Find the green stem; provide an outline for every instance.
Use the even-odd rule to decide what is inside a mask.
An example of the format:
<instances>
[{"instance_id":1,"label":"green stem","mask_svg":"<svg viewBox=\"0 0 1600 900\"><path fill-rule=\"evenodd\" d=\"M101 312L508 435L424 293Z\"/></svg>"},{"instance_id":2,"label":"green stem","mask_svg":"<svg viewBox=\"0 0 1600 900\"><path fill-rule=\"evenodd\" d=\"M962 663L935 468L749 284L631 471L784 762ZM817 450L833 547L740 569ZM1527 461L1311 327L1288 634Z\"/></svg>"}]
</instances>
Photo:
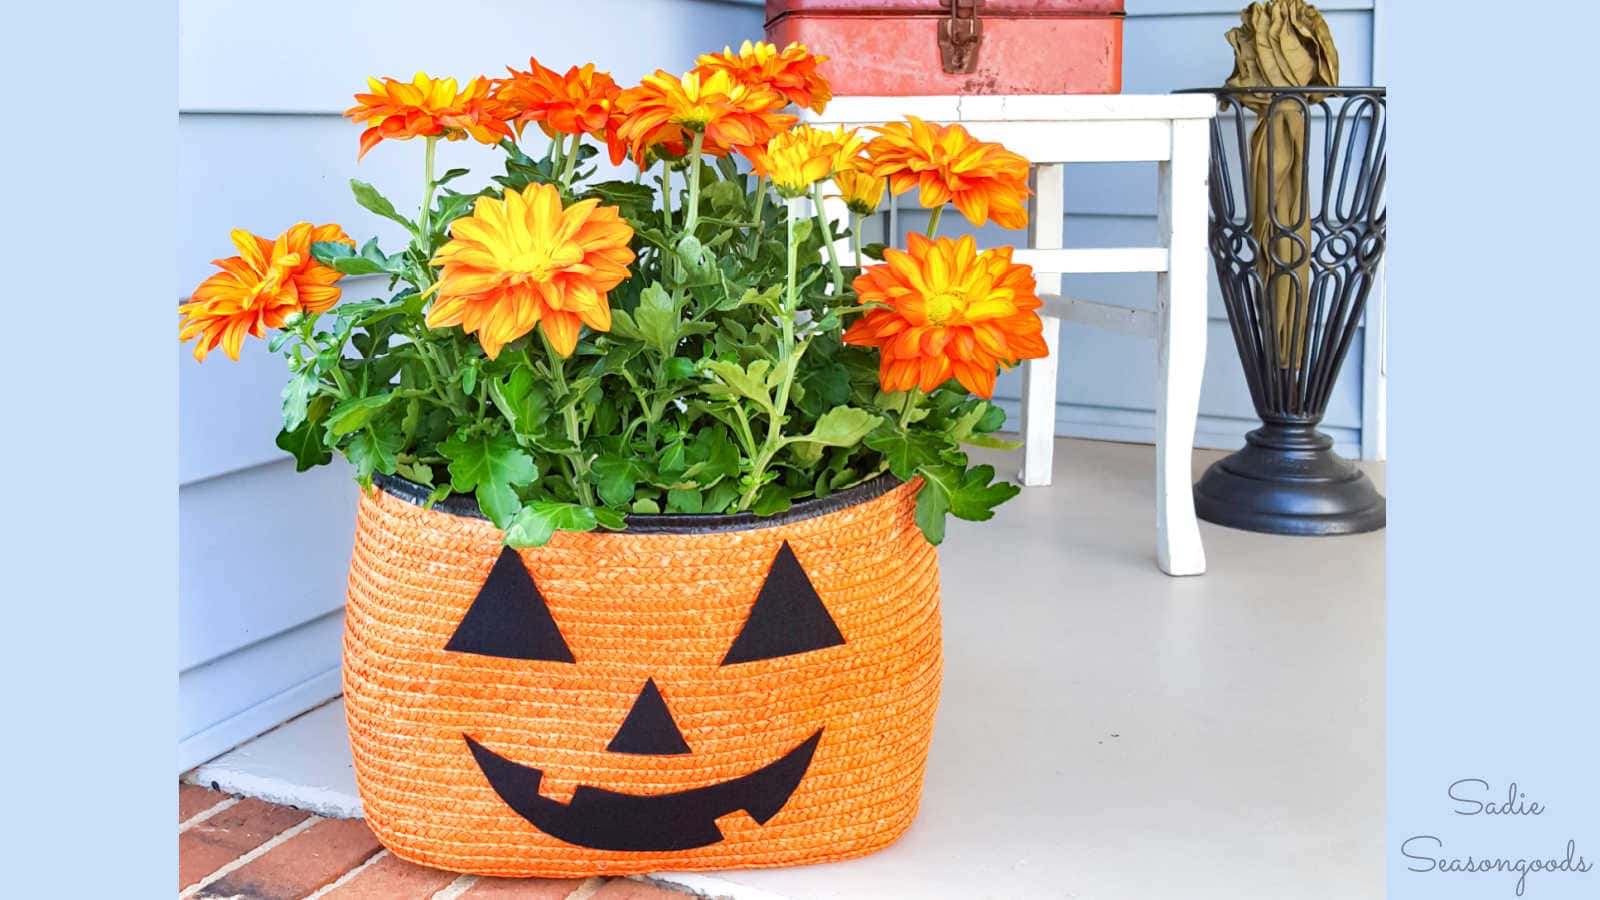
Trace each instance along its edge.
<instances>
[{"instance_id":1,"label":"green stem","mask_svg":"<svg viewBox=\"0 0 1600 900\"><path fill-rule=\"evenodd\" d=\"M812 185L812 196L815 219L821 231L824 245L830 265L830 269L834 284L834 296L842 296L845 286L842 270L838 258L828 217L825 210L820 182Z\"/></svg>"},{"instance_id":2,"label":"green stem","mask_svg":"<svg viewBox=\"0 0 1600 900\"><path fill-rule=\"evenodd\" d=\"M465 410L446 389L446 381L443 374L444 368L443 362L437 357L425 334L420 336L413 337L412 341L425 368L428 372L433 391L443 404L457 414L464 414Z\"/></svg>"},{"instance_id":3,"label":"green stem","mask_svg":"<svg viewBox=\"0 0 1600 900\"><path fill-rule=\"evenodd\" d=\"M851 243L855 266L859 269L865 268L865 262L862 255L861 228L863 217L852 210L851 215Z\"/></svg>"},{"instance_id":4,"label":"green stem","mask_svg":"<svg viewBox=\"0 0 1600 900\"><path fill-rule=\"evenodd\" d=\"M431 208L434 191L436 187L435 176L435 152L438 136L425 137L425 153L424 157L425 175L425 187L419 219L419 242L425 259L432 259L431 222ZM431 267L425 266L431 273Z\"/></svg>"},{"instance_id":5,"label":"green stem","mask_svg":"<svg viewBox=\"0 0 1600 900\"><path fill-rule=\"evenodd\" d=\"M782 428L794 378L805 345L795 346L794 331L797 306L797 244L794 225L796 220L791 216L787 220L787 263L785 300L779 316L783 332L782 341L778 348L779 364L784 367L784 378L780 383L769 418L768 429L762 448L753 463L751 486L741 498L740 509L747 509L753 504L762 485L762 477L767 466L783 446Z\"/></svg>"},{"instance_id":6,"label":"green stem","mask_svg":"<svg viewBox=\"0 0 1600 900\"><path fill-rule=\"evenodd\" d=\"M938 228L943 212L943 206L941 205L932 210L928 227L926 234L930 240L936 237Z\"/></svg>"},{"instance_id":7,"label":"green stem","mask_svg":"<svg viewBox=\"0 0 1600 900\"><path fill-rule=\"evenodd\" d=\"M564 190L570 190L573 173L578 159L581 146L581 134L574 134L571 151L565 161L561 174L561 183Z\"/></svg>"},{"instance_id":8,"label":"green stem","mask_svg":"<svg viewBox=\"0 0 1600 900\"><path fill-rule=\"evenodd\" d=\"M596 505L591 486L588 482L588 465L581 447L576 407L568 392L564 369L565 361L541 330L541 337L546 349L553 378L560 392L566 435L575 448L567 457L571 463L574 470L572 477L575 491L581 502L588 507Z\"/></svg>"},{"instance_id":9,"label":"green stem","mask_svg":"<svg viewBox=\"0 0 1600 900\"><path fill-rule=\"evenodd\" d=\"M905 397L902 403L899 415L899 425L902 430L906 429L910 423L910 417L917 407L921 392L914 386L905 391Z\"/></svg>"},{"instance_id":10,"label":"green stem","mask_svg":"<svg viewBox=\"0 0 1600 900\"><path fill-rule=\"evenodd\" d=\"M798 247L794 226L795 220L791 215L787 220L787 256L785 301L781 316L783 331L783 341L779 349L780 361L788 358L793 341L794 319L798 305L797 294L797 261Z\"/></svg>"},{"instance_id":11,"label":"green stem","mask_svg":"<svg viewBox=\"0 0 1600 900\"><path fill-rule=\"evenodd\" d=\"M756 198L754 220L754 226L749 236L748 255L753 259L759 246L759 236L763 221L762 219L769 189L767 180L765 176L758 176L756 186Z\"/></svg>"},{"instance_id":12,"label":"green stem","mask_svg":"<svg viewBox=\"0 0 1600 900\"><path fill-rule=\"evenodd\" d=\"M688 184L689 188L688 208L684 230L688 234L693 234L698 222L699 213L701 160L705 135L703 131L697 131L694 137L689 160Z\"/></svg>"},{"instance_id":13,"label":"green stem","mask_svg":"<svg viewBox=\"0 0 1600 900\"><path fill-rule=\"evenodd\" d=\"M664 230L669 233L673 230L672 183L670 166L663 163L661 184L664 214Z\"/></svg>"}]
</instances>

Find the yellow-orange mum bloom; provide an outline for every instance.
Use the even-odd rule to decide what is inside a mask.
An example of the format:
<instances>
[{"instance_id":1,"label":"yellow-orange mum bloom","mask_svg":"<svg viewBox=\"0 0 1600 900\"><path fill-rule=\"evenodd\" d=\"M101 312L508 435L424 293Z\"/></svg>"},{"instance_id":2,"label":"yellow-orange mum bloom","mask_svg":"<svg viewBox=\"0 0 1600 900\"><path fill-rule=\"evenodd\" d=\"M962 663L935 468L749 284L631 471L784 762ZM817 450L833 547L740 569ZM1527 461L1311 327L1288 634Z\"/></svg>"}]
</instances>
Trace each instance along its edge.
<instances>
[{"instance_id":1,"label":"yellow-orange mum bloom","mask_svg":"<svg viewBox=\"0 0 1600 900\"><path fill-rule=\"evenodd\" d=\"M1012 263L1010 247L978 252L973 237L929 239L914 232L908 236L908 251L886 249L884 263L868 267L852 284L862 304L884 304L867 311L843 334L844 343L880 348L880 382L885 391L904 391L916 387L928 393L953 376L970 391L985 398L992 397L997 368L1008 368L1020 360L1046 356L1031 266Z\"/></svg>"},{"instance_id":2,"label":"yellow-orange mum bloom","mask_svg":"<svg viewBox=\"0 0 1600 900\"><path fill-rule=\"evenodd\" d=\"M529 122L538 122L547 135L553 137L557 134L604 136L614 101L622 91L609 73L598 71L593 64L572 67L563 75L543 66L534 58L530 58L528 72L507 68L512 77L498 81L494 96L505 108L519 127Z\"/></svg>"},{"instance_id":3,"label":"yellow-orange mum bloom","mask_svg":"<svg viewBox=\"0 0 1600 900\"><path fill-rule=\"evenodd\" d=\"M696 69L680 77L660 70L644 79L640 85L622 92L617 102L623 117L618 135L629 143L633 156L642 165L648 151L657 145L686 146L696 131L705 133L703 149L707 155L724 156L733 148L749 148L764 145L775 133L785 130L798 121L795 116L778 112L785 104L783 97L771 89L739 83L726 71L703 74Z\"/></svg>"},{"instance_id":4,"label":"yellow-orange mum bloom","mask_svg":"<svg viewBox=\"0 0 1600 900\"><path fill-rule=\"evenodd\" d=\"M737 53L727 46L721 54L704 54L697 59L697 69L705 74L724 70L742 84L771 89L783 96L787 102L822 113L832 96L830 83L816 69L829 57L811 54L804 44L792 43L781 51L772 43L745 40Z\"/></svg>"},{"instance_id":5,"label":"yellow-orange mum bloom","mask_svg":"<svg viewBox=\"0 0 1600 900\"><path fill-rule=\"evenodd\" d=\"M837 170L851 165L863 143L853 130L847 132L841 127L829 132L802 125L773 136L764 146L747 151L756 173L770 178L781 195L791 198L805 194L813 184L827 178Z\"/></svg>"},{"instance_id":6,"label":"yellow-orange mum bloom","mask_svg":"<svg viewBox=\"0 0 1600 900\"><path fill-rule=\"evenodd\" d=\"M856 167L838 169L833 176L833 180L848 208L857 215L870 215L876 212L882 201L886 187L886 179Z\"/></svg>"},{"instance_id":7,"label":"yellow-orange mum bloom","mask_svg":"<svg viewBox=\"0 0 1600 900\"><path fill-rule=\"evenodd\" d=\"M880 134L867 145L872 173L889 179L889 187L896 195L918 187L921 206L931 209L952 201L958 210L975 225L983 226L991 217L1005 229L1025 228L1028 219L1024 201L1029 193L1027 182L1029 166L1027 160L997 144L975 140L961 125L933 125L913 116L906 122L873 127Z\"/></svg>"},{"instance_id":8,"label":"yellow-orange mum bloom","mask_svg":"<svg viewBox=\"0 0 1600 900\"><path fill-rule=\"evenodd\" d=\"M309 250L313 242L333 241L355 246L353 242L337 224L317 226L300 222L272 241L238 228L229 235L240 255L212 261L221 271L210 276L195 289L189 301L178 308L184 319L180 329L180 341L198 338L194 351L195 360L202 361L219 344L230 358L237 360L245 336L264 337L267 329L280 328L292 313L320 313L336 304L342 290L334 285L344 275L314 261Z\"/></svg>"},{"instance_id":9,"label":"yellow-orange mum bloom","mask_svg":"<svg viewBox=\"0 0 1600 900\"><path fill-rule=\"evenodd\" d=\"M472 213L451 223L451 240L435 254L431 264L442 267L435 299L427 317L429 327L461 326L466 333L475 333L488 357L495 359L504 345L540 327L561 356L572 354L582 324L601 332L610 330L611 316L606 294L626 278L634 255L628 245L634 233L615 207L600 206L597 199L584 200L564 209L557 187L535 182L520 193L508 190L503 201L486 196L477 201Z\"/></svg>"},{"instance_id":10,"label":"yellow-orange mum bloom","mask_svg":"<svg viewBox=\"0 0 1600 900\"><path fill-rule=\"evenodd\" d=\"M409 83L390 78L368 80L370 92L355 94L356 104L344 113L346 117L368 126L361 136L358 159L384 139L402 140L418 137L442 136L451 140L463 139L469 135L483 144L493 144L513 134L505 121L511 114L493 95L491 80L481 76L473 79L460 91L454 78L434 79L419 71Z\"/></svg>"}]
</instances>

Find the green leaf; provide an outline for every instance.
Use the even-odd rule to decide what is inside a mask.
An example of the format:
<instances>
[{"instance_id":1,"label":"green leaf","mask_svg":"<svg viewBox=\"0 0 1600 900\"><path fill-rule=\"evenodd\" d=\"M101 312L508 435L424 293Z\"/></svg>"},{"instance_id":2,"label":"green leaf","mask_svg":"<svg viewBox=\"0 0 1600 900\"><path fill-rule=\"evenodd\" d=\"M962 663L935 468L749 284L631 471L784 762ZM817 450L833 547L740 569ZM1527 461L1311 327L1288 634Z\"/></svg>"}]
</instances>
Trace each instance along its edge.
<instances>
[{"instance_id":1,"label":"green leaf","mask_svg":"<svg viewBox=\"0 0 1600 900\"><path fill-rule=\"evenodd\" d=\"M652 283L644 288L640 297L640 304L633 314L633 321L646 344L663 356L673 356L678 341L680 321L678 306L660 283Z\"/></svg>"},{"instance_id":2,"label":"green leaf","mask_svg":"<svg viewBox=\"0 0 1600 900\"><path fill-rule=\"evenodd\" d=\"M914 513L914 520L930 544L937 546L944 540L946 517L949 510L947 495L934 484L933 480L927 480L918 495Z\"/></svg>"},{"instance_id":3,"label":"green leaf","mask_svg":"<svg viewBox=\"0 0 1600 900\"><path fill-rule=\"evenodd\" d=\"M740 366L736 363L722 360L713 360L705 363L705 368L716 380L716 384L701 387L708 393L721 394L729 391L755 401L770 411L774 407L767 385L767 377L771 363L767 360L757 360L747 368Z\"/></svg>"},{"instance_id":4,"label":"green leaf","mask_svg":"<svg viewBox=\"0 0 1600 900\"><path fill-rule=\"evenodd\" d=\"M779 313L784 286L780 283L772 285L765 289L759 290L753 287L747 289L737 298L728 297L718 304L718 309L729 310L748 305L756 305L775 315Z\"/></svg>"},{"instance_id":5,"label":"green leaf","mask_svg":"<svg viewBox=\"0 0 1600 900\"><path fill-rule=\"evenodd\" d=\"M282 391L282 410L285 430L293 431L305 422L309 403L317 388L318 378L313 368L309 367L292 376Z\"/></svg>"},{"instance_id":6,"label":"green leaf","mask_svg":"<svg viewBox=\"0 0 1600 900\"><path fill-rule=\"evenodd\" d=\"M881 262L884 258L884 252L886 245L880 242L873 242L865 245L862 249L863 255Z\"/></svg>"},{"instance_id":7,"label":"green leaf","mask_svg":"<svg viewBox=\"0 0 1600 900\"><path fill-rule=\"evenodd\" d=\"M974 428L974 432L989 433L999 430L1006 422L1005 410L991 402L983 401L982 403L986 410Z\"/></svg>"},{"instance_id":8,"label":"green leaf","mask_svg":"<svg viewBox=\"0 0 1600 900\"><path fill-rule=\"evenodd\" d=\"M962 412L952 421L947 430L950 437L958 441L966 441L985 414L985 408L980 404L974 404Z\"/></svg>"},{"instance_id":9,"label":"green leaf","mask_svg":"<svg viewBox=\"0 0 1600 900\"><path fill-rule=\"evenodd\" d=\"M390 201L384 197L372 185L353 178L350 183L356 201L363 207L374 213L399 223L415 234L416 226L407 218L399 213Z\"/></svg>"},{"instance_id":10,"label":"green leaf","mask_svg":"<svg viewBox=\"0 0 1600 900\"><path fill-rule=\"evenodd\" d=\"M353 275L380 274L402 274L405 270L403 255L387 256L379 249L377 238L372 238L358 250L341 242L313 242L312 253L314 259L344 274ZM385 305L380 301L370 301L360 304L354 304L340 310L342 316L348 319L355 320L370 307L379 308Z\"/></svg>"},{"instance_id":11,"label":"green leaf","mask_svg":"<svg viewBox=\"0 0 1600 900\"><path fill-rule=\"evenodd\" d=\"M430 488L434 488L432 467L422 463L398 463L396 467L396 473L405 478L416 483Z\"/></svg>"},{"instance_id":12,"label":"green leaf","mask_svg":"<svg viewBox=\"0 0 1600 900\"><path fill-rule=\"evenodd\" d=\"M663 368L663 373L666 378L673 380L687 380L693 378L697 370L696 361L683 357L672 357L664 361Z\"/></svg>"},{"instance_id":13,"label":"green leaf","mask_svg":"<svg viewBox=\"0 0 1600 900\"><path fill-rule=\"evenodd\" d=\"M531 484L539 475L533 458L523 450L512 435L505 433L464 437L459 432L438 446L440 454L448 460L452 487L458 492L473 491L484 513L499 527L505 527L521 504L514 487Z\"/></svg>"},{"instance_id":14,"label":"green leaf","mask_svg":"<svg viewBox=\"0 0 1600 900\"><path fill-rule=\"evenodd\" d=\"M823 415L809 434L789 440L810 442L827 446L848 447L857 445L882 421L881 417L855 407L842 406L833 409Z\"/></svg>"},{"instance_id":15,"label":"green leaf","mask_svg":"<svg viewBox=\"0 0 1600 900\"><path fill-rule=\"evenodd\" d=\"M328 419L328 429L331 435L336 437L351 433L365 426L377 412L385 407L393 398L394 394L386 393L373 396L354 398L345 401L333 409Z\"/></svg>"},{"instance_id":16,"label":"green leaf","mask_svg":"<svg viewBox=\"0 0 1600 900\"><path fill-rule=\"evenodd\" d=\"M697 434L693 446L693 464L684 472L684 479L703 485L708 485L726 477L735 477L739 474L740 458L739 451L725 430L704 430Z\"/></svg>"},{"instance_id":17,"label":"green leaf","mask_svg":"<svg viewBox=\"0 0 1600 900\"><path fill-rule=\"evenodd\" d=\"M694 234L684 234L675 245L675 255L688 277L683 283L689 285L712 284L720 280L720 271L717 266L715 258Z\"/></svg>"},{"instance_id":18,"label":"green leaf","mask_svg":"<svg viewBox=\"0 0 1600 900\"><path fill-rule=\"evenodd\" d=\"M919 494L914 518L930 543L937 545L944 538L946 513L972 521L982 521L992 518L994 507L1018 494L1021 488L1008 482L991 483L994 477L993 466L983 465L968 469L952 464L923 466L918 473L924 478L925 484Z\"/></svg>"},{"instance_id":19,"label":"green leaf","mask_svg":"<svg viewBox=\"0 0 1600 900\"><path fill-rule=\"evenodd\" d=\"M663 448L657 459L657 467L660 473L674 480L686 470L686 449L681 438L673 441Z\"/></svg>"},{"instance_id":20,"label":"green leaf","mask_svg":"<svg viewBox=\"0 0 1600 900\"><path fill-rule=\"evenodd\" d=\"M627 505L633 498L639 481L643 474L638 461L611 456L597 457L590 469L596 477L598 492L601 500L609 506L618 507Z\"/></svg>"},{"instance_id":21,"label":"green leaf","mask_svg":"<svg viewBox=\"0 0 1600 900\"><path fill-rule=\"evenodd\" d=\"M422 403L414 397L408 403L402 419L401 428L405 440L409 441L417 435L422 423ZM431 484L431 480L427 483Z\"/></svg>"},{"instance_id":22,"label":"green leaf","mask_svg":"<svg viewBox=\"0 0 1600 900\"><path fill-rule=\"evenodd\" d=\"M323 442L323 429L312 420L303 421L296 429L280 431L275 442L278 447L288 452L295 458L297 471L306 471L316 466L329 463L332 458L331 452Z\"/></svg>"},{"instance_id":23,"label":"green leaf","mask_svg":"<svg viewBox=\"0 0 1600 900\"><path fill-rule=\"evenodd\" d=\"M644 337L630 314L623 309L613 308L611 312L612 320L611 328L608 334L615 337L627 340L643 341Z\"/></svg>"},{"instance_id":24,"label":"green leaf","mask_svg":"<svg viewBox=\"0 0 1600 900\"><path fill-rule=\"evenodd\" d=\"M1019 440L1007 440L995 437L989 434L973 433L963 441L969 445L993 449L1010 451L1022 448L1025 442Z\"/></svg>"},{"instance_id":25,"label":"green leaf","mask_svg":"<svg viewBox=\"0 0 1600 900\"><path fill-rule=\"evenodd\" d=\"M668 489L667 494L667 512L672 513L699 514L702 510L702 496L698 490L680 489Z\"/></svg>"},{"instance_id":26,"label":"green leaf","mask_svg":"<svg viewBox=\"0 0 1600 900\"><path fill-rule=\"evenodd\" d=\"M703 201L708 203L711 209L719 215L727 215L744 212L746 193L742 186L731 181L716 181L703 188L701 195Z\"/></svg>"},{"instance_id":27,"label":"green leaf","mask_svg":"<svg viewBox=\"0 0 1600 900\"><path fill-rule=\"evenodd\" d=\"M472 209L480 194L462 194L447 192L440 197L430 218L430 229L436 238L447 233L451 224Z\"/></svg>"},{"instance_id":28,"label":"green leaf","mask_svg":"<svg viewBox=\"0 0 1600 900\"><path fill-rule=\"evenodd\" d=\"M792 493L790 489L778 483L772 483L763 487L751 509L753 513L759 516L770 516L788 510L792 504Z\"/></svg>"},{"instance_id":29,"label":"green leaf","mask_svg":"<svg viewBox=\"0 0 1600 900\"><path fill-rule=\"evenodd\" d=\"M597 197L607 204L617 206L625 213L632 213L635 218L652 210L656 201L656 191L649 186L628 181L609 181L592 185L579 199Z\"/></svg>"},{"instance_id":30,"label":"green leaf","mask_svg":"<svg viewBox=\"0 0 1600 900\"><path fill-rule=\"evenodd\" d=\"M938 462L938 449L945 443L936 435L929 435L924 432L907 432L891 424L885 424L865 439L866 446L882 454L894 476L903 480L909 480L920 467Z\"/></svg>"},{"instance_id":31,"label":"green leaf","mask_svg":"<svg viewBox=\"0 0 1600 900\"><path fill-rule=\"evenodd\" d=\"M356 469L358 480L368 486L373 473L395 474L397 470L397 455L402 443L402 437L393 431L368 427L354 434L343 448L347 458Z\"/></svg>"},{"instance_id":32,"label":"green leaf","mask_svg":"<svg viewBox=\"0 0 1600 900\"><path fill-rule=\"evenodd\" d=\"M790 454L795 461L808 470L818 465L828 448L823 444L806 441L796 441L790 445Z\"/></svg>"},{"instance_id":33,"label":"green leaf","mask_svg":"<svg viewBox=\"0 0 1600 900\"><path fill-rule=\"evenodd\" d=\"M515 431L520 434L538 435L546 429L549 400L545 386L536 382L532 370L525 366L518 366L503 378L487 380L490 398Z\"/></svg>"},{"instance_id":34,"label":"green leaf","mask_svg":"<svg viewBox=\"0 0 1600 900\"><path fill-rule=\"evenodd\" d=\"M443 185L452 180L461 176L468 174L470 170L465 168L454 168L448 170L442 175L437 178L434 182L436 186Z\"/></svg>"},{"instance_id":35,"label":"green leaf","mask_svg":"<svg viewBox=\"0 0 1600 900\"><path fill-rule=\"evenodd\" d=\"M551 501L536 501L524 505L506 528L506 543L513 547L538 547L547 544L556 530L585 532L593 530L599 524L595 509L571 503Z\"/></svg>"}]
</instances>

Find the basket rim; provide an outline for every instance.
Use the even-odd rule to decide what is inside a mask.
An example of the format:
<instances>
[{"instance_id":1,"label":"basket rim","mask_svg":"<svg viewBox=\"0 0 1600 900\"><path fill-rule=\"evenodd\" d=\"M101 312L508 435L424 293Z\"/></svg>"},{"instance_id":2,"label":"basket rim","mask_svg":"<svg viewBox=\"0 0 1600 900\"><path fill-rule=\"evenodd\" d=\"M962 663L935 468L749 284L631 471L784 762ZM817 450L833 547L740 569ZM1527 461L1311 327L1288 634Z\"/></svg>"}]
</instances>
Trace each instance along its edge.
<instances>
[{"instance_id":1,"label":"basket rim","mask_svg":"<svg viewBox=\"0 0 1600 900\"><path fill-rule=\"evenodd\" d=\"M797 502L785 511L764 517L750 512L715 514L629 514L625 516L626 527L614 534L657 534L690 535L744 531L782 526L818 517L864 503L882 496L905 483L890 473L885 473L822 498L811 498ZM426 501L432 489L400 476L374 473L373 484L387 494L416 506L457 516L489 521L471 495L453 493L429 506Z\"/></svg>"}]
</instances>

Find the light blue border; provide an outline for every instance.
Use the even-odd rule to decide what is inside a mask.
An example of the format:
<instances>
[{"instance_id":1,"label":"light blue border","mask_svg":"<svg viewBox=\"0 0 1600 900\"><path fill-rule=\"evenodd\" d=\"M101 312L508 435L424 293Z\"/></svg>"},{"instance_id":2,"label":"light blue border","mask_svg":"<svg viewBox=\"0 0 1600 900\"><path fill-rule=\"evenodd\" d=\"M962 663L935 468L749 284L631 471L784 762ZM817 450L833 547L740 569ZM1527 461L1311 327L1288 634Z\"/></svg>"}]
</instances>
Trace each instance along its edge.
<instances>
[{"instance_id":1,"label":"light blue border","mask_svg":"<svg viewBox=\"0 0 1600 900\"><path fill-rule=\"evenodd\" d=\"M174 782L176 569L175 279L176 7L171 3L9 4L4 14L8 95L0 221L5 231L4 426L0 426L6 485L4 672L9 834L4 894L8 897L170 897L176 865Z\"/></svg>"},{"instance_id":2,"label":"light blue border","mask_svg":"<svg viewBox=\"0 0 1600 900\"><path fill-rule=\"evenodd\" d=\"M1401 853L1404 840L1427 834L1408 849L1425 857L1565 857L1568 840L1589 863L1600 869L1600 733L1595 706L1600 680L1600 595L1595 588L1600 480L1594 460L1594 405L1600 306L1594 271L1597 182L1592 145L1596 16L1592 5L1569 0L1522 7L1395 0L1386 4L1391 85L1390 208L1403 211L1390 231L1389 634L1389 759L1388 882L1392 898L1514 899L1517 873L1442 874ZM1600 870L1584 873L1530 873L1522 896L1544 900L1600 897ZM1540 815L1465 815L1478 807L1449 797L1451 783L1470 778L1456 793L1479 802L1516 784ZM1511 426L1493 443L1472 439L1467 425L1486 408L1507 411Z\"/></svg>"}]
</instances>

